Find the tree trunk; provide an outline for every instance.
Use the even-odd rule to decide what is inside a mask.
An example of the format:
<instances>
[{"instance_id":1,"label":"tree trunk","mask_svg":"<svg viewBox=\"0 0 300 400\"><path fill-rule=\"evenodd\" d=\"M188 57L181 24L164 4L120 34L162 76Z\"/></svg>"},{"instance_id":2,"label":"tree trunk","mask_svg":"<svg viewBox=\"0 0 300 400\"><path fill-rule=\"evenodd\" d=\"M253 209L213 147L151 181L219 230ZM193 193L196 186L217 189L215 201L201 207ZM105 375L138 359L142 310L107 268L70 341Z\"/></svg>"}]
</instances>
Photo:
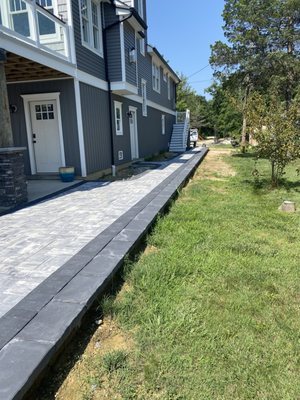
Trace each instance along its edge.
<instances>
[{"instance_id":1,"label":"tree trunk","mask_svg":"<svg viewBox=\"0 0 300 400\"><path fill-rule=\"evenodd\" d=\"M247 119L246 115L247 107L249 92L249 85L247 85L245 91L245 95L243 105L243 119L242 132L241 149L244 154L246 150L246 142L247 124Z\"/></svg>"},{"instance_id":2,"label":"tree trunk","mask_svg":"<svg viewBox=\"0 0 300 400\"><path fill-rule=\"evenodd\" d=\"M293 84L293 72L290 66L287 66L287 74L285 97L286 105L286 109L288 110L290 106L293 96L293 88L292 90ZM294 53L294 44L292 40L294 33L294 21L293 17L289 17L288 20L289 33L289 37L287 43L287 54L292 57L293 57Z\"/></svg>"},{"instance_id":3,"label":"tree trunk","mask_svg":"<svg viewBox=\"0 0 300 400\"><path fill-rule=\"evenodd\" d=\"M275 161L271 161L271 166L272 170L271 177L272 182L272 186L275 187L277 186L277 178L275 170Z\"/></svg>"},{"instance_id":4,"label":"tree trunk","mask_svg":"<svg viewBox=\"0 0 300 400\"><path fill-rule=\"evenodd\" d=\"M9 105L7 92L6 77L5 73L4 62L0 62L0 147L9 147L13 146L13 137L11 123Z\"/></svg>"}]
</instances>

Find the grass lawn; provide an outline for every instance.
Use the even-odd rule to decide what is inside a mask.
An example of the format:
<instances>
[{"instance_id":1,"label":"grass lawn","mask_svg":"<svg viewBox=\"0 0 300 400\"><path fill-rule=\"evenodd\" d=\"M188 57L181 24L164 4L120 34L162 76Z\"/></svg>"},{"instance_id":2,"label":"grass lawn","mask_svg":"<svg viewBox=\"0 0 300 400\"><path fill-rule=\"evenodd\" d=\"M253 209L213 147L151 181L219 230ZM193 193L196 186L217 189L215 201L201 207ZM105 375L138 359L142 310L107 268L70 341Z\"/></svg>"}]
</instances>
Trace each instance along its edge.
<instances>
[{"instance_id":1,"label":"grass lawn","mask_svg":"<svg viewBox=\"0 0 300 400\"><path fill-rule=\"evenodd\" d=\"M103 303L104 324L97 329L85 351L57 393L57 400L98 399L182 400L253 399L300 399L300 248L299 243L300 213L286 214L277 210L283 200L293 200L300 205L300 184L292 167L288 169L287 178L290 182L280 189L270 190L263 178L269 177L269 165L262 160L259 165L262 175L261 185L254 186L251 172L255 166L252 157L230 156L230 151L216 148L211 151L191 182L183 191L167 216L161 218L148 241L148 247L137 262L127 267L124 286L114 299L106 298Z\"/></svg>"}]
</instances>

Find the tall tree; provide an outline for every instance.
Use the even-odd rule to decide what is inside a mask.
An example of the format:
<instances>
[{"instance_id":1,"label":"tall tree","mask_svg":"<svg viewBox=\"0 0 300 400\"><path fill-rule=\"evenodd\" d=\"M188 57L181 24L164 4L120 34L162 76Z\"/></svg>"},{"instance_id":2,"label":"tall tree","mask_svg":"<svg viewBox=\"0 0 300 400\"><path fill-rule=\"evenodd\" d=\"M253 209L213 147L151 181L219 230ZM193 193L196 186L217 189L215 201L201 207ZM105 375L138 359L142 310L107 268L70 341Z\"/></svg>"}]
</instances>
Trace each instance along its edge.
<instances>
[{"instance_id":1,"label":"tall tree","mask_svg":"<svg viewBox=\"0 0 300 400\"><path fill-rule=\"evenodd\" d=\"M300 45L300 0L226 0L223 14L224 24L224 33L227 43L219 41L212 46L212 52L210 60L211 64L215 69L215 74L219 79L230 78L232 85L243 91L243 115L242 146L245 146L247 126L247 108L249 95L252 90L263 93L275 87L280 97L285 99L287 108L296 91L296 87L300 79L299 55Z\"/></svg>"},{"instance_id":2,"label":"tall tree","mask_svg":"<svg viewBox=\"0 0 300 400\"><path fill-rule=\"evenodd\" d=\"M191 112L191 127L197 128L201 131L211 128L209 114L210 112L208 103L205 97L197 94L191 87L188 82L188 78L182 74L180 74L181 81L177 88L177 111L184 111L188 108Z\"/></svg>"}]
</instances>

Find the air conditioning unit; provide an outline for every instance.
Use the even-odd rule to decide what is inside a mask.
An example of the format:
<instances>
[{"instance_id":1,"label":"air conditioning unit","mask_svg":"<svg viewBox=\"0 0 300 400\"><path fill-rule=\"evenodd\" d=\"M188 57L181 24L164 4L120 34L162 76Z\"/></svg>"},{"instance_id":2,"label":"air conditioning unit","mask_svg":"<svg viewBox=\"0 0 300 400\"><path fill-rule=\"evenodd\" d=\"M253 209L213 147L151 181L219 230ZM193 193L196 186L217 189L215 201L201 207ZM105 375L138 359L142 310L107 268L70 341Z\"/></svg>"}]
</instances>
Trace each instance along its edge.
<instances>
[{"instance_id":1,"label":"air conditioning unit","mask_svg":"<svg viewBox=\"0 0 300 400\"><path fill-rule=\"evenodd\" d=\"M118 160L120 161L124 159L123 151L121 150L119 151L118 152Z\"/></svg>"},{"instance_id":2,"label":"air conditioning unit","mask_svg":"<svg viewBox=\"0 0 300 400\"><path fill-rule=\"evenodd\" d=\"M135 50L134 48L130 50L129 53L129 62L131 63L135 63L137 62L137 58L136 49Z\"/></svg>"}]
</instances>

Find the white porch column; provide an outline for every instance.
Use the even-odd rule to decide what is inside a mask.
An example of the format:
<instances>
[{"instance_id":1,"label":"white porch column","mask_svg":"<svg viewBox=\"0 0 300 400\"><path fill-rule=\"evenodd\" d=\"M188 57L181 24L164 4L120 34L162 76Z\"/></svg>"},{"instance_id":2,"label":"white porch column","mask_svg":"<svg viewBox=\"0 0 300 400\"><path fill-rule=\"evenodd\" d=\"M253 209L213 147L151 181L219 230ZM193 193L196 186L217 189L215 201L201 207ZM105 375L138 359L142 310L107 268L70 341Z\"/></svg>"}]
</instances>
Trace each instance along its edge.
<instances>
[{"instance_id":1,"label":"white porch column","mask_svg":"<svg viewBox=\"0 0 300 400\"><path fill-rule=\"evenodd\" d=\"M79 148L80 152L81 174L83 177L87 177L86 158L85 152L84 135L82 117L81 99L80 88L80 84L78 79L74 79L75 100L76 106L77 125L78 131Z\"/></svg>"}]
</instances>

